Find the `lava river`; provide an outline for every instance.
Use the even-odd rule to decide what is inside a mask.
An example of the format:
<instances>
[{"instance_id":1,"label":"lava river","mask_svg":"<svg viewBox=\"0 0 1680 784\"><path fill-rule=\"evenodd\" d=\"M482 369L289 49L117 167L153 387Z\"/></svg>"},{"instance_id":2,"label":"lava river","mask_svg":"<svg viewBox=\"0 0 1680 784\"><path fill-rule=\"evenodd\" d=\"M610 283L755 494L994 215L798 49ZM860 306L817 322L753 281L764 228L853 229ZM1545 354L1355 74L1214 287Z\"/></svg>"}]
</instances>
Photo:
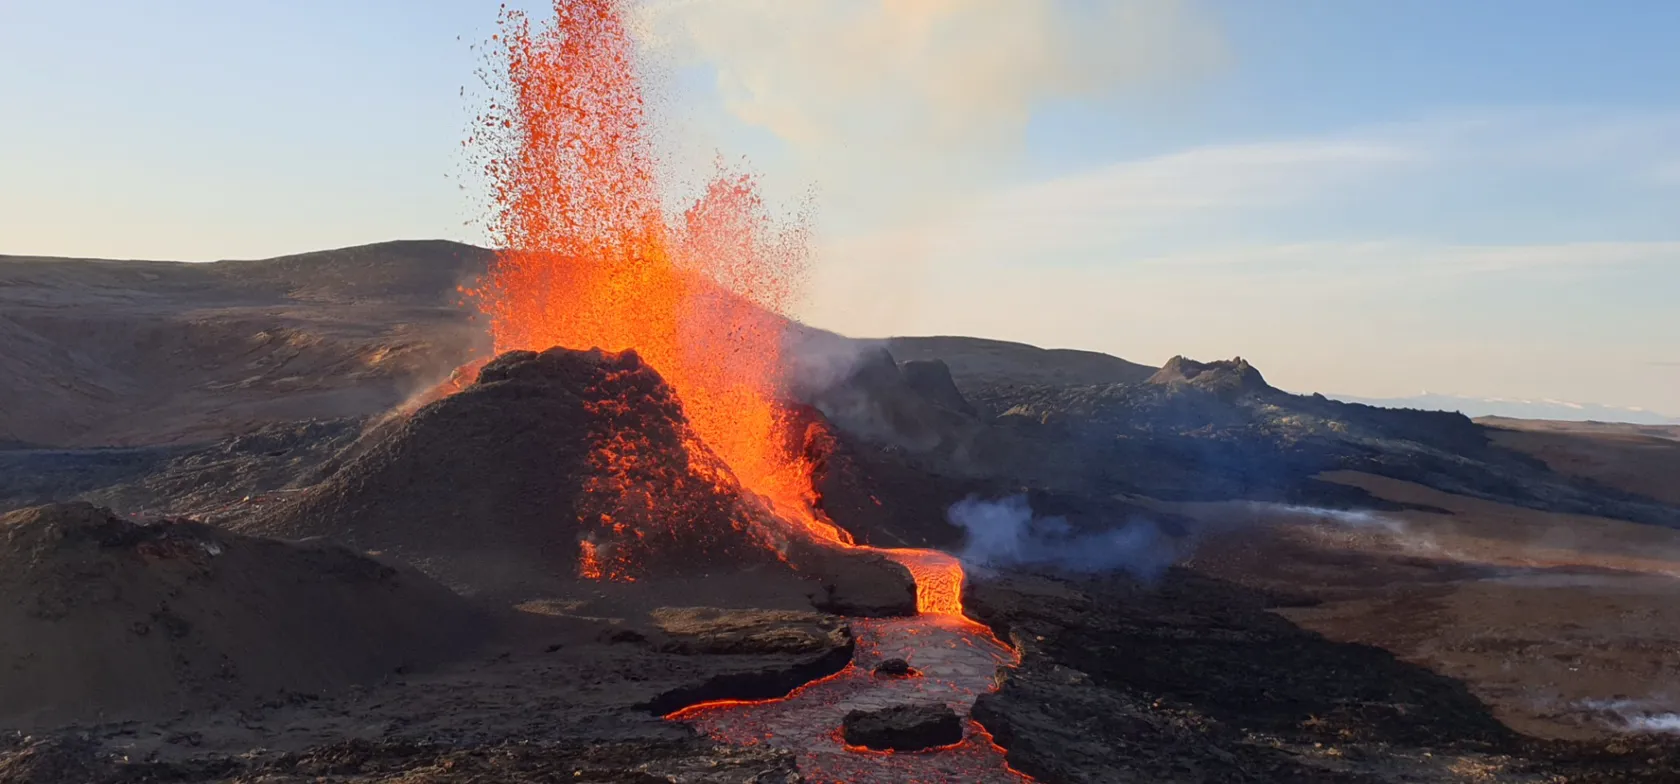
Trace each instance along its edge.
<instances>
[{"instance_id":1,"label":"lava river","mask_svg":"<svg viewBox=\"0 0 1680 784\"><path fill-rule=\"evenodd\" d=\"M853 620L852 627L858 643L853 663L836 675L808 684L783 699L754 702L714 702L691 707L670 715L717 740L738 745L764 744L796 754L802 776L813 782L1018 782L1030 780L1006 767L1001 750L979 724L969 721L966 740L954 746L913 753L886 753L845 747L839 733L842 717L852 709L872 710L895 705L945 703L964 716L978 694L991 690L999 668L1014 663L1014 653L983 628L961 617L924 614L913 618ZM888 658L905 658L921 675L900 679L873 675L873 666Z\"/></svg>"},{"instance_id":2,"label":"lava river","mask_svg":"<svg viewBox=\"0 0 1680 784\"><path fill-rule=\"evenodd\" d=\"M918 753L890 754L845 749L838 732L846 711L915 702L945 702L965 716L977 695L993 687L997 671L1015 658L988 630L961 615L962 567L948 554L924 550L868 548L813 510L809 465L789 445L793 427L781 402L784 334L807 271L807 230L801 215L785 226L768 215L752 176L721 170L686 210L667 210L660 163L651 142L625 0L553 0L553 17L541 22L505 8L483 72L494 98L479 117L467 146L478 154L494 208L485 225L498 251L495 265L466 293L487 321L496 352L557 346L636 352L671 385L696 436L729 470L713 472L772 507L788 529L764 540L802 536L834 548L873 550L906 566L917 583L919 616L903 619L854 621L857 657L848 669L776 701L697 705L675 716L726 742L770 744L796 753L807 780L843 782L1020 781L982 729L971 723L967 738L957 746ZM634 580L641 533L610 513L580 516L578 575L592 579ZM885 657L906 658L923 675L901 681L873 677L873 665ZM607 446L603 465L633 468L642 457L629 448ZM655 496L638 490L634 497L647 507Z\"/></svg>"}]
</instances>

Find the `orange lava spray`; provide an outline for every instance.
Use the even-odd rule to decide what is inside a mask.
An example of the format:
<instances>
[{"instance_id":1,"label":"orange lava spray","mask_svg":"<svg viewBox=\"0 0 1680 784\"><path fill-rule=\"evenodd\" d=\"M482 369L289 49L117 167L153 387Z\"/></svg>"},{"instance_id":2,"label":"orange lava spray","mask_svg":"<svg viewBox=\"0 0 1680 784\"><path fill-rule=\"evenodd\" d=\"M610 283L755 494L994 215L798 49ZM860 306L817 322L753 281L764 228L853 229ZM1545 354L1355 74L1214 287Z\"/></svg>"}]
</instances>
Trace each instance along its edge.
<instances>
[{"instance_id":1,"label":"orange lava spray","mask_svg":"<svg viewBox=\"0 0 1680 784\"><path fill-rule=\"evenodd\" d=\"M680 397L694 431L729 468L741 487L768 501L780 516L807 536L835 546L853 547L852 537L812 510L809 471L781 448L788 425L776 400L786 316L806 275L806 230L801 222L779 227L769 218L751 175L723 171L680 216L668 215L662 204L654 154L645 131L644 103L620 0L557 0L553 22L536 28L521 12L504 10L494 52L500 66L491 73L502 96L479 119L472 142L488 154L484 169L497 207L491 225L499 259L471 294L489 319L495 350L598 347L610 351L633 349L663 375ZM933 614L960 615L961 566L946 554L916 550L881 550L910 569L918 584L919 610ZM622 566L604 570L600 551L591 543L581 552L581 575L623 574Z\"/></svg>"},{"instance_id":2,"label":"orange lava spray","mask_svg":"<svg viewBox=\"0 0 1680 784\"><path fill-rule=\"evenodd\" d=\"M934 550L867 548L821 513L812 474L812 454L787 449L795 419L777 401L783 333L807 269L806 231L801 220L780 226L769 218L751 175L721 171L694 203L678 213L664 209L652 149L644 130L644 106L621 0L555 0L553 22L535 28L524 14L504 9L488 75L500 96L479 119L470 143L482 151L496 209L489 228L499 249L497 262L469 294L488 317L495 349L599 348L613 352L633 349L667 381L680 399L698 444L687 443L691 458L712 453L723 465L694 468L707 482L735 484L766 502L792 532L829 546L870 550L904 565L916 581L920 618L875 623L870 629L900 629L905 651L936 643L981 661L961 682L946 684L959 699L972 703L972 684L987 684L1009 649L962 613L963 569L954 557ZM983 779L964 774L962 780L1027 780L1001 763L1001 752L986 738L920 756L899 754L892 764L875 759L873 774L922 781L891 772L935 765L987 773ZM779 699L759 702L722 701L693 706L671 715L678 720L765 710L862 688L925 688L925 679L881 687L855 665ZM630 550L612 545L633 534L606 503L579 546L578 575L592 579L633 579ZM616 479L644 467L635 444L608 442L596 454L603 497L621 489ZM846 770L851 761L812 760L815 769ZM656 501L643 491L634 500L644 511ZM923 648L927 656L951 655Z\"/></svg>"},{"instance_id":3,"label":"orange lava spray","mask_svg":"<svg viewBox=\"0 0 1680 784\"><path fill-rule=\"evenodd\" d=\"M677 390L694 431L730 468L741 486L770 501L783 515L805 523L793 510L803 504L802 476L778 450L784 425L775 399L786 313L806 273L806 230L801 222L779 227L768 217L751 175L722 171L680 216L668 216L661 203L654 156L644 131L643 99L632 61L633 49L617 0L559 0L552 23L537 29L518 11L503 11L495 55L500 65L491 75L503 96L480 117L472 142L489 155L484 167L496 206L490 229L500 252L493 268L470 293L488 316L496 350L597 347L610 351L633 349Z\"/></svg>"}]
</instances>

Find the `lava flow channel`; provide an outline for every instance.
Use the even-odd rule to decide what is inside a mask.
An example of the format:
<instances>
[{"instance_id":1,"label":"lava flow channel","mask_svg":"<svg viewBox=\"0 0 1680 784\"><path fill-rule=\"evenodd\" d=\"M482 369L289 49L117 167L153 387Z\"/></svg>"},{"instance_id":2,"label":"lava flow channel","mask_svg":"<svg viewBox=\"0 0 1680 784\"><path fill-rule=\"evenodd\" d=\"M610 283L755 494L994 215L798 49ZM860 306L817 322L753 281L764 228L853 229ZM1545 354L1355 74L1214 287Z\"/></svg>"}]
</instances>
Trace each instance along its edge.
<instances>
[{"instance_id":1,"label":"lava flow channel","mask_svg":"<svg viewBox=\"0 0 1680 784\"><path fill-rule=\"evenodd\" d=\"M1002 752L973 721L962 744L920 752L888 753L846 747L839 734L841 720L850 709L872 710L902 704L946 704L963 716L978 695L992 689L998 669L1015 663L1015 652L957 617L924 615L912 618L853 620L852 627L858 643L854 662L839 674L803 686L785 698L755 702L727 701L699 704L667 716L685 722L716 740L739 745L764 745L789 751L797 757L801 774L813 782L1020 782L1031 780L1006 766ZM873 666L888 658L904 658L921 674L917 678L875 677Z\"/></svg>"},{"instance_id":2,"label":"lava flow channel","mask_svg":"<svg viewBox=\"0 0 1680 784\"><path fill-rule=\"evenodd\" d=\"M668 215L644 123L643 98L621 0L555 0L553 20L537 27L522 12L504 10L484 75L497 97L480 117L468 145L480 153L494 206L489 228L498 250L496 263L468 294L487 317L496 352L557 346L635 351L675 389L694 433L725 466L738 487L765 501L793 534L835 547L873 550L906 566L917 583L919 617L858 621L859 657L846 671L775 702L698 705L679 716L723 740L781 745L804 756L807 778L836 781L1021 781L977 726L962 745L924 753L887 755L846 750L836 735L847 708L942 700L963 714L1014 654L961 612L962 569L954 557L930 550L865 548L815 510L808 465L787 450L792 423L777 399L783 334L806 271L806 232L802 220L779 226L767 215L752 176L721 171L691 207ZM607 555L630 531L606 514L579 522L588 533L579 543L579 575L599 579L634 579L635 562ZM887 653L911 660L926 675L905 681L876 680L868 670ZM605 454L604 465L632 465L636 454Z\"/></svg>"}]
</instances>

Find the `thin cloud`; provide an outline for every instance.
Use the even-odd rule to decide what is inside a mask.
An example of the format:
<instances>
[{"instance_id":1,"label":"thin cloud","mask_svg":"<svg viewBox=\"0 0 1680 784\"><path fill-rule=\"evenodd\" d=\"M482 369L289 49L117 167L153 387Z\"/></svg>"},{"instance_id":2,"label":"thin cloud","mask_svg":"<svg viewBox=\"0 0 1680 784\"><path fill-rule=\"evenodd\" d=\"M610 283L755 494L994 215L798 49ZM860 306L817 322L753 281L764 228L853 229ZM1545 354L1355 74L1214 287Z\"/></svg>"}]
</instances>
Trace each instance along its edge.
<instances>
[{"instance_id":1,"label":"thin cloud","mask_svg":"<svg viewBox=\"0 0 1680 784\"><path fill-rule=\"evenodd\" d=\"M1609 267L1680 260L1680 241L1620 242L1591 241L1489 244L1449 243L1429 239L1433 231L1475 234L1480 209L1499 227L1501 214L1531 208L1550 215L1546 201L1584 190L1581 183L1631 182L1627 174L1665 155L1680 155L1680 142L1669 142L1666 152L1653 129L1667 128L1675 120L1667 115L1606 116L1594 121L1571 113L1488 112L1358 129L1340 134L1201 147L1110 164L1067 177L998 189L937 220L851 244L873 256L906 257L913 253L993 265L1104 264L1138 269L1173 264L1189 267L1266 266L1271 274L1315 273L1491 275L1540 270L1562 275ZM1441 203L1483 187L1507 187L1502 203L1453 209ZM1603 213L1611 234L1619 215L1643 213L1600 203L1582 205L1580 214ZM1506 179L1513 170L1554 181L1555 187L1516 186ZM1610 160L1617 140L1628 143L1621 161ZM848 255L841 264L868 264ZM1439 215L1457 223L1443 229Z\"/></svg>"},{"instance_id":2,"label":"thin cloud","mask_svg":"<svg viewBox=\"0 0 1680 784\"><path fill-rule=\"evenodd\" d=\"M1013 190L997 200L1004 209L1045 201L1085 204L1092 210L1169 209L1203 210L1213 208L1272 205L1316 195L1340 183L1366 178L1385 169L1423 161L1425 152L1389 141L1333 138L1205 147L1107 166L1092 172Z\"/></svg>"},{"instance_id":3,"label":"thin cloud","mask_svg":"<svg viewBox=\"0 0 1680 784\"><path fill-rule=\"evenodd\" d=\"M1101 101L1123 91L1179 82L1217 69L1225 59L1225 43L1213 19L1187 0L916 0L651 0L642 5L639 26L644 46L658 56L712 71L723 110L741 124L767 131L783 144L799 174L817 180L825 201L843 211L865 211L879 216L921 212L979 184L996 183L1008 170L1035 109L1049 101Z\"/></svg>"}]
</instances>

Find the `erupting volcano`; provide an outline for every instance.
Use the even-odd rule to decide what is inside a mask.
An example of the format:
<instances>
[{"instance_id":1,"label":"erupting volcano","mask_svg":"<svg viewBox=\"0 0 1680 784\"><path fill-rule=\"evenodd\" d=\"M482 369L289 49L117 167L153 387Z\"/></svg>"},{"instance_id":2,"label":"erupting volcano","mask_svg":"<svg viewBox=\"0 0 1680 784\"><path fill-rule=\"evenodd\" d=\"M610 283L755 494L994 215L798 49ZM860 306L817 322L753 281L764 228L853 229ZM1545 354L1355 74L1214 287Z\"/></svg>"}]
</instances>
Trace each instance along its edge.
<instances>
[{"instance_id":1,"label":"erupting volcano","mask_svg":"<svg viewBox=\"0 0 1680 784\"><path fill-rule=\"evenodd\" d=\"M820 434L802 426L778 399L784 332L807 268L806 228L799 218L781 225L769 216L751 175L722 170L693 204L679 214L664 207L656 160L644 125L644 100L635 68L634 49L618 0L558 0L553 22L536 26L518 11L504 11L490 74L500 96L481 118L471 143L487 152L485 166L496 207L491 229L501 250L493 268L470 294L488 316L496 351L598 348L609 352L634 351L670 383L703 447L690 453L715 455L726 468L708 474L759 499L796 535L833 548L873 550L909 568L916 582L918 610L939 628L940 647L972 647L985 662L954 688L961 694L985 687L1008 650L961 613L962 569L954 557L932 550L864 548L817 510L811 476L811 449L820 449ZM578 575L587 578L633 580L640 565L624 556L645 548L623 546L645 534L604 512L579 522L588 533L579 543ZM615 441L598 448L606 476L633 472L641 459L635 443ZM608 483L592 492L636 496L638 506L658 505L659 493ZM713 722L712 735L742 741L741 733ZM900 639L915 639L916 627L895 632ZM866 683L853 674L850 691Z\"/></svg>"},{"instance_id":2,"label":"erupting volcano","mask_svg":"<svg viewBox=\"0 0 1680 784\"><path fill-rule=\"evenodd\" d=\"M644 127L644 101L634 65L634 49L618 0L566 0L556 3L553 23L536 27L519 11L504 11L492 79L501 95L481 117L472 143L488 153L485 168L496 206L491 227L501 251L497 263L471 294L488 316L496 350L541 350L554 346L636 352L674 387L695 433L728 468L728 474L804 536L839 547L854 547L853 537L813 511L808 459L794 444L790 411L777 400L786 319L806 273L806 229L799 219L779 226L768 214L751 175L721 170L697 201L675 218L664 208L654 155ZM959 616L962 572L954 558L928 550L881 550L910 569L917 581L920 611ZM585 576L631 578L635 564L607 562L601 555L614 539L637 535L606 515L591 522L597 535L582 543L579 570ZM614 465L635 465L634 444L599 458Z\"/></svg>"}]
</instances>

